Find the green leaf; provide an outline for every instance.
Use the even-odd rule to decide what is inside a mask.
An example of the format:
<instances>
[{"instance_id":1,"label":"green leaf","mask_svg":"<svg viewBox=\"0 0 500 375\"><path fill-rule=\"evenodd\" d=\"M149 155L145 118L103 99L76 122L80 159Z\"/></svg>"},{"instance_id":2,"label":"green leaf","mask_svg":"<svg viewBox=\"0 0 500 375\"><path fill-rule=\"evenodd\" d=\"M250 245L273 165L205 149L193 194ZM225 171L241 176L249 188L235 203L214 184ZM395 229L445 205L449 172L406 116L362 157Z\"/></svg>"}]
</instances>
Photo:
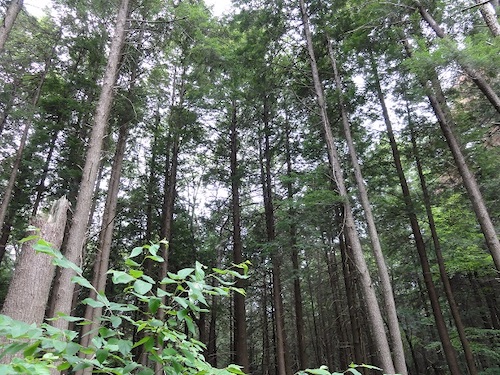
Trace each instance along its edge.
<instances>
[{"instance_id":1,"label":"green leaf","mask_svg":"<svg viewBox=\"0 0 500 375\"><path fill-rule=\"evenodd\" d=\"M183 297L176 296L172 299L184 308L188 308L188 304L185 299L181 298Z\"/></svg>"},{"instance_id":2,"label":"green leaf","mask_svg":"<svg viewBox=\"0 0 500 375\"><path fill-rule=\"evenodd\" d=\"M132 341L128 340L118 340L117 343L118 347L118 351L124 356L126 356L131 352L133 345Z\"/></svg>"},{"instance_id":3,"label":"green leaf","mask_svg":"<svg viewBox=\"0 0 500 375\"><path fill-rule=\"evenodd\" d=\"M118 316L113 316L115 315L111 316L110 315L109 319L113 327L114 328L118 328L122 323L122 319Z\"/></svg>"},{"instance_id":4,"label":"green leaf","mask_svg":"<svg viewBox=\"0 0 500 375\"><path fill-rule=\"evenodd\" d=\"M135 270L133 269L129 271L129 274L136 279L141 277L142 275L143 277L144 272L140 270Z\"/></svg>"},{"instance_id":5,"label":"green leaf","mask_svg":"<svg viewBox=\"0 0 500 375\"><path fill-rule=\"evenodd\" d=\"M96 358L98 362L102 364L107 358L109 355L109 350L107 349L98 349L96 353Z\"/></svg>"},{"instance_id":6,"label":"green leaf","mask_svg":"<svg viewBox=\"0 0 500 375\"><path fill-rule=\"evenodd\" d=\"M59 258L60 253L55 250L51 244L43 240L39 240L33 247L34 250L39 253L43 253L46 254ZM31 236L27 238L31 238L37 236Z\"/></svg>"},{"instance_id":7,"label":"green leaf","mask_svg":"<svg viewBox=\"0 0 500 375\"><path fill-rule=\"evenodd\" d=\"M24 244L23 243L39 239L41 237L37 234L35 235L31 235L24 238L19 241L20 244Z\"/></svg>"},{"instance_id":8,"label":"green leaf","mask_svg":"<svg viewBox=\"0 0 500 375\"><path fill-rule=\"evenodd\" d=\"M241 367L237 365L232 364L228 366L227 369L230 373L235 374L241 375L245 375L245 374L241 369Z\"/></svg>"},{"instance_id":9,"label":"green leaf","mask_svg":"<svg viewBox=\"0 0 500 375\"><path fill-rule=\"evenodd\" d=\"M103 307L105 306L105 304L101 302L95 300L91 298L87 298L83 300L82 303L90 306L94 308Z\"/></svg>"},{"instance_id":10,"label":"green leaf","mask_svg":"<svg viewBox=\"0 0 500 375\"><path fill-rule=\"evenodd\" d=\"M156 244L153 245L148 248L149 253L153 256L156 256L158 252L159 248L160 250L160 245Z\"/></svg>"},{"instance_id":11,"label":"green leaf","mask_svg":"<svg viewBox=\"0 0 500 375\"><path fill-rule=\"evenodd\" d=\"M165 261L164 260L161 256L155 255L149 255L151 256L147 256L146 259L150 259L155 262L161 263Z\"/></svg>"},{"instance_id":12,"label":"green leaf","mask_svg":"<svg viewBox=\"0 0 500 375\"><path fill-rule=\"evenodd\" d=\"M154 341L153 337L151 336L146 336L134 344L132 348L135 348L146 343L150 341Z\"/></svg>"},{"instance_id":13,"label":"green leaf","mask_svg":"<svg viewBox=\"0 0 500 375\"><path fill-rule=\"evenodd\" d=\"M82 286L88 289L94 289L90 282L84 278L79 276L73 276L71 279L72 282Z\"/></svg>"},{"instance_id":14,"label":"green leaf","mask_svg":"<svg viewBox=\"0 0 500 375\"><path fill-rule=\"evenodd\" d=\"M131 259L127 258L125 261L125 265L131 267L139 267L140 265L140 264L136 262Z\"/></svg>"},{"instance_id":15,"label":"green leaf","mask_svg":"<svg viewBox=\"0 0 500 375\"><path fill-rule=\"evenodd\" d=\"M357 370L355 368L351 368L346 371L349 372L350 372L355 375L361 375L361 373Z\"/></svg>"},{"instance_id":16,"label":"green leaf","mask_svg":"<svg viewBox=\"0 0 500 375\"><path fill-rule=\"evenodd\" d=\"M318 369L306 369L305 371L308 373L315 375L331 375L331 374L328 370L326 366L322 366Z\"/></svg>"},{"instance_id":17,"label":"green leaf","mask_svg":"<svg viewBox=\"0 0 500 375\"><path fill-rule=\"evenodd\" d=\"M145 295L147 293L151 290L153 285L147 282L140 280L136 280L133 285L134 289L135 292L141 295Z\"/></svg>"},{"instance_id":18,"label":"green leaf","mask_svg":"<svg viewBox=\"0 0 500 375\"><path fill-rule=\"evenodd\" d=\"M52 263L57 266L60 267L68 269L72 269L75 273L80 274L84 273L83 272L80 267L79 267L72 262L67 259L63 257L59 258L55 257L57 258L53 258Z\"/></svg>"},{"instance_id":19,"label":"green leaf","mask_svg":"<svg viewBox=\"0 0 500 375\"><path fill-rule=\"evenodd\" d=\"M141 278L146 281L152 284L155 284L155 280L149 276L145 275L142 275Z\"/></svg>"},{"instance_id":20,"label":"green leaf","mask_svg":"<svg viewBox=\"0 0 500 375\"><path fill-rule=\"evenodd\" d=\"M143 250L143 247L135 247L132 251L130 255L129 254L128 258L133 258L141 254L142 254Z\"/></svg>"},{"instance_id":21,"label":"green leaf","mask_svg":"<svg viewBox=\"0 0 500 375\"><path fill-rule=\"evenodd\" d=\"M112 278L112 282L115 284L127 284L135 280L135 278L125 272L121 271L116 271L112 270L114 271L107 271L113 274Z\"/></svg>"},{"instance_id":22,"label":"green leaf","mask_svg":"<svg viewBox=\"0 0 500 375\"><path fill-rule=\"evenodd\" d=\"M186 279L187 277L188 276L194 272L196 270L193 268L187 268L180 270L177 274L180 279Z\"/></svg>"},{"instance_id":23,"label":"green leaf","mask_svg":"<svg viewBox=\"0 0 500 375\"><path fill-rule=\"evenodd\" d=\"M33 355L39 346L40 346L41 342L40 340L37 340L26 348L23 353L25 357L29 357Z\"/></svg>"},{"instance_id":24,"label":"green leaf","mask_svg":"<svg viewBox=\"0 0 500 375\"><path fill-rule=\"evenodd\" d=\"M152 314L156 314L161 304L161 299L156 297L153 297L149 299L148 304L148 309Z\"/></svg>"}]
</instances>

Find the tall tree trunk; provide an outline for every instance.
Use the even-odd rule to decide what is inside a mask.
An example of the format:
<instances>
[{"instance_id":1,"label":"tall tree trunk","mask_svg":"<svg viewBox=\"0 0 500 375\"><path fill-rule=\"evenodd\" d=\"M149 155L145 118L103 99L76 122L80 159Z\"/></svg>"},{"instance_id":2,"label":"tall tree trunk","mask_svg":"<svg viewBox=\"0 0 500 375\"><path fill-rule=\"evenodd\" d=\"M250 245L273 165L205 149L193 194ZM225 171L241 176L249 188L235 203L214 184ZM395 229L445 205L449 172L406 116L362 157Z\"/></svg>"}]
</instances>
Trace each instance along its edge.
<instances>
[{"instance_id":1,"label":"tall tree trunk","mask_svg":"<svg viewBox=\"0 0 500 375\"><path fill-rule=\"evenodd\" d=\"M353 271L352 272L353 267L352 262L348 256L346 242L342 233L340 236L340 245L342 264L343 276L346 293L347 306L349 314L352 341L352 355L357 364L367 362L363 357L361 347L361 343L360 324L357 317L356 310L356 306L354 297L355 293Z\"/></svg>"},{"instance_id":2,"label":"tall tree trunk","mask_svg":"<svg viewBox=\"0 0 500 375\"><path fill-rule=\"evenodd\" d=\"M407 104L410 126L412 146L423 195L423 200L427 215L430 230L432 237L441 279L452 315L464 352L470 375L478 375L474 359L465 331L455 298L451 288L442 253L431 205L430 195L428 191L417 145L415 136L415 132L412 125L408 106Z\"/></svg>"},{"instance_id":3,"label":"tall tree trunk","mask_svg":"<svg viewBox=\"0 0 500 375\"><path fill-rule=\"evenodd\" d=\"M50 141L49 149L48 150L44 165L42 169L42 173L38 184L36 188L36 195L35 200L33 205L32 214L33 218L37 212L45 191L45 182L47 178L50 169L50 165L55 148L57 139L58 137L59 131L54 131Z\"/></svg>"},{"instance_id":4,"label":"tall tree trunk","mask_svg":"<svg viewBox=\"0 0 500 375\"><path fill-rule=\"evenodd\" d=\"M263 106L264 140L264 152L261 156L261 180L263 195L266 227L267 241L271 249L273 291L274 305L274 319L276 327L276 351L278 375L286 375L292 373L289 365L288 354L286 347L286 335L284 323L284 310L282 292L280 263L281 265L281 254L275 243L276 236L272 185L271 168L272 158L270 144L269 107L269 98L265 96ZM263 159L265 159L265 163L263 166Z\"/></svg>"},{"instance_id":5,"label":"tall tree trunk","mask_svg":"<svg viewBox=\"0 0 500 375\"><path fill-rule=\"evenodd\" d=\"M21 81L20 79L14 79L13 86L10 93L9 92L9 97L7 101L7 103L4 103L4 107L2 112L0 115L0 135L1 135L5 127L6 122L11 110L14 105L15 100L17 92L19 88Z\"/></svg>"},{"instance_id":6,"label":"tall tree trunk","mask_svg":"<svg viewBox=\"0 0 500 375\"><path fill-rule=\"evenodd\" d=\"M497 112L500 113L500 98L487 81L484 76L466 61L462 57L460 52L458 52L456 60L461 67L490 102ZM422 18L432 29L439 38L444 39L449 37L444 30L443 30L432 16L419 1L415 1L418 10ZM452 41L450 42L454 43L456 42Z\"/></svg>"},{"instance_id":7,"label":"tall tree trunk","mask_svg":"<svg viewBox=\"0 0 500 375\"><path fill-rule=\"evenodd\" d=\"M482 0L475 0L476 4L480 5L479 9L482 16L486 24L490 30L493 36L497 37L500 36L500 25L497 18L497 15L493 6L490 2L485 2Z\"/></svg>"},{"instance_id":8,"label":"tall tree trunk","mask_svg":"<svg viewBox=\"0 0 500 375\"><path fill-rule=\"evenodd\" d=\"M241 213L239 189L240 185L240 171L238 167L238 161L237 157L238 147L237 122L237 106L235 101L233 101L231 107L230 140L230 159L231 181L232 208L233 228L233 262L238 264L243 262L241 230ZM234 356L236 364L242 366L244 372L249 372L249 363L246 324L245 297L238 293L234 293L234 315L233 320L234 324L233 347ZM242 280L236 280L236 287L242 288L243 284Z\"/></svg>"},{"instance_id":9,"label":"tall tree trunk","mask_svg":"<svg viewBox=\"0 0 500 375\"><path fill-rule=\"evenodd\" d=\"M374 76L376 89L388 135L398 176L400 183L408 215L421 265L424 280L434 316L436 326L443 348L448 366L452 375L458 375L462 373L459 368L455 351L451 343L448 331L439 302L439 298L433 281L425 244L415 211L415 209L408 185L402 165L399 150L395 138L392 126L378 76L376 68L373 72Z\"/></svg>"},{"instance_id":10,"label":"tall tree trunk","mask_svg":"<svg viewBox=\"0 0 500 375\"><path fill-rule=\"evenodd\" d=\"M395 373L394 366L381 312L373 285L363 253L359 237L356 229L348 192L345 185L343 173L329 121L327 111L326 104L320 79L313 46L311 32L309 26L309 19L304 0L299 0L307 45L313 77L316 95L324 130L325 137L333 175L336 183L339 194L344 200L344 214L345 220L344 231L351 247L355 264L360 276L360 281L365 302L368 312L372 334L376 343L377 356L380 362L380 365L386 373Z\"/></svg>"},{"instance_id":11,"label":"tall tree trunk","mask_svg":"<svg viewBox=\"0 0 500 375\"><path fill-rule=\"evenodd\" d=\"M99 237L99 245L94 264L94 268L93 285L98 292L104 292L106 287L109 264L115 219L117 210L118 197L122 167L125 153L130 122L128 121L120 126L118 139L112 166L110 179L101 226ZM94 308L87 304L85 311L85 317L88 321L92 321L92 324L83 326L81 334L81 345L85 347L89 345L96 332L100 322L100 318L102 314L102 307L98 307ZM81 374L91 374L93 368L86 368ZM96 299L97 296L95 291L91 290L89 298Z\"/></svg>"},{"instance_id":12,"label":"tall tree trunk","mask_svg":"<svg viewBox=\"0 0 500 375\"><path fill-rule=\"evenodd\" d=\"M338 348L339 368L347 368L348 364L349 364L347 351L341 349L346 347L345 344L347 341L345 326L343 323L343 317L341 314L338 303L333 303L333 312L335 323L337 342ZM334 301L340 301L342 297L340 294L338 283L338 263L336 254L334 250L330 249L331 250L326 250L325 255L329 277L330 289L333 291L332 296Z\"/></svg>"},{"instance_id":13,"label":"tall tree trunk","mask_svg":"<svg viewBox=\"0 0 500 375\"><path fill-rule=\"evenodd\" d=\"M24 0L12 0L8 7L3 21L0 27L0 52L4 51L3 50L9 34L20 11L21 11L23 4Z\"/></svg>"},{"instance_id":14,"label":"tall tree trunk","mask_svg":"<svg viewBox=\"0 0 500 375\"><path fill-rule=\"evenodd\" d=\"M263 288L261 304L263 306L262 313L262 325L263 329L262 344L262 375L270 375L271 362L270 349L269 325L268 312L268 288L267 275L265 272L263 278Z\"/></svg>"},{"instance_id":15,"label":"tall tree trunk","mask_svg":"<svg viewBox=\"0 0 500 375\"><path fill-rule=\"evenodd\" d=\"M42 323L52 281L54 275L55 267L52 263L52 256L42 253L36 253L33 247L36 243L36 240L23 243L20 257L17 261L13 277L1 313L30 324L34 323L38 325ZM49 214L45 216L37 216L31 224L40 229L40 237L51 244L57 252L62 243L69 205L67 200L64 196L54 203Z\"/></svg>"},{"instance_id":16,"label":"tall tree trunk","mask_svg":"<svg viewBox=\"0 0 500 375\"><path fill-rule=\"evenodd\" d=\"M93 199L93 191L96 183L104 137L106 133L108 119L114 95L114 86L117 78L122 49L126 34L126 27L129 4L129 0L121 0L116 22L114 35L111 42L109 58L104 76L102 89L97 106L88 146L76 207L68 237L66 256L69 260L76 264L80 263L86 236L87 227ZM55 296L54 312L71 315L71 304L74 287L71 278L75 273L69 269L64 269L61 273L59 286ZM68 327L68 322L62 319L53 321L53 325L59 328L64 329Z\"/></svg>"},{"instance_id":17,"label":"tall tree trunk","mask_svg":"<svg viewBox=\"0 0 500 375\"><path fill-rule=\"evenodd\" d=\"M298 361L299 369L305 369L307 366L304 324L302 295L300 279L299 254L297 243L297 228L296 221L297 219L295 210L291 207L288 212L288 218L290 222L289 233L289 243L291 250L291 254L292 266L294 274L294 288L293 286L294 294L295 324L297 341ZM291 131L289 123L287 121L286 130L286 136L285 145L286 155L287 173L288 181L286 185L287 193L287 197L290 203L294 200L294 194L292 180L293 169L292 164L292 159L290 141L290 131Z\"/></svg>"},{"instance_id":18,"label":"tall tree trunk","mask_svg":"<svg viewBox=\"0 0 500 375\"><path fill-rule=\"evenodd\" d=\"M378 268L378 274L381 282L382 294L385 304L387 316L387 322L392 343L393 349L393 357L396 372L402 375L407 375L407 369L404 350L393 292L388 269L384 257L370 202L360 166L351 131L347 111L343 101L342 84L335 57L331 41L328 39L328 50L333 69L337 90L338 100L342 121L345 138L347 143L361 204L364 212L368 229L375 260ZM371 55L372 68L375 63Z\"/></svg>"}]
</instances>

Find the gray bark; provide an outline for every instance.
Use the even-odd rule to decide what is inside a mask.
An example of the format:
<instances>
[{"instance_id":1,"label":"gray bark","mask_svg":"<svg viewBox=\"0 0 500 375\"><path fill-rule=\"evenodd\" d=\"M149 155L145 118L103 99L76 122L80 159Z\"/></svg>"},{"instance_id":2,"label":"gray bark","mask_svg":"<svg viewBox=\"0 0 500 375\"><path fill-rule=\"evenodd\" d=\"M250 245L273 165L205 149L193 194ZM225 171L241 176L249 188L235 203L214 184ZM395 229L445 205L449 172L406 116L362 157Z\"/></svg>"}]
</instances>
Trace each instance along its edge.
<instances>
[{"instance_id":1,"label":"gray bark","mask_svg":"<svg viewBox=\"0 0 500 375\"><path fill-rule=\"evenodd\" d=\"M490 1L485 3L481 0L475 0L476 4L481 4L479 9L482 16L486 24L490 30L493 36L497 37L500 36L500 25L498 21L494 6Z\"/></svg>"},{"instance_id":2,"label":"gray bark","mask_svg":"<svg viewBox=\"0 0 500 375\"><path fill-rule=\"evenodd\" d=\"M402 375L407 375L407 369L403 345L391 281L390 282L389 272L384 257L369 198L366 186L363 178L362 173L350 128L349 120L342 96L341 79L337 67L333 49L330 40L328 42L328 48L336 82L338 99L344 132L357 185L359 197L364 211L375 260L378 268L378 274L381 282L382 292L387 314L387 321L393 349L393 357L396 372ZM372 56L372 69L376 69ZM379 88L381 83L377 82Z\"/></svg>"},{"instance_id":3,"label":"gray bark","mask_svg":"<svg viewBox=\"0 0 500 375\"><path fill-rule=\"evenodd\" d=\"M23 0L13 0L8 7L6 13L5 17L0 28L0 52L4 51L3 50L9 34L20 11L21 11L23 4Z\"/></svg>"},{"instance_id":4,"label":"gray bark","mask_svg":"<svg viewBox=\"0 0 500 375\"><path fill-rule=\"evenodd\" d=\"M50 289L55 269L51 256L43 253L37 253L33 250L36 240L23 243L20 257L17 261L14 273L3 308L1 313L23 322L41 324L43 320ZM40 237L53 245L54 250L59 250L63 239L69 204L65 196L55 202L49 214L39 216L33 220L32 225L40 229Z\"/></svg>"},{"instance_id":5,"label":"gray bark","mask_svg":"<svg viewBox=\"0 0 500 375\"><path fill-rule=\"evenodd\" d=\"M119 69L120 57L126 34L126 22L130 0L122 0L119 9L113 38L111 42L110 52L106 69L104 76L102 89L97 106L91 133L79 192L77 198L77 203L70 231L68 236L66 256L70 261L77 264L81 263L81 257L86 237L87 227L93 199L93 191L97 178L101 153L109 115L114 95L114 87ZM61 312L70 316L74 284L70 281L75 272L69 269L65 269L61 273L59 287L55 294L54 314ZM68 327L68 322L60 319L53 322L54 326L64 329Z\"/></svg>"},{"instance_id":6,"label":"gray bark","mask_svg":"<svg viewBox=\"0 0 500 375\"><path fill-rule=\"evenodd\" d=\"M373 285L356 228L348 193L345 183L342 169L337 151L333 134L330 125L328 117L326 104L320 79L314 51L306 6L303 0L299 0L300 8L304 27L304 31L307 44L317 100L324 129L327 147L333 175L336 183L339 194L344 200L343 204L345 217L344 230L352 249L353 259L359 273L361 287L365 302L368 311L369 321L377 352L376 354L385 373L395 373L394 366L381 312Z\"/></svg>"}]
</instances>

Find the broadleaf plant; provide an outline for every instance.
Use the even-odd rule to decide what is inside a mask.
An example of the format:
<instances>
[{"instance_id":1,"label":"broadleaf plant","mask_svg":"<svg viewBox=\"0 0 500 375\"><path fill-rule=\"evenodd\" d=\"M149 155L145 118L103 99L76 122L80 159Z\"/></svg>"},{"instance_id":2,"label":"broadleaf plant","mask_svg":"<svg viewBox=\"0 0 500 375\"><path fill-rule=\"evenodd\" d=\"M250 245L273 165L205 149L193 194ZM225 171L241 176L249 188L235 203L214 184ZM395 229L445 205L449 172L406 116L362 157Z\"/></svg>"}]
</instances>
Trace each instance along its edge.
<instances>
[{"instance_id":1,"label":"broadleaf plant","mask_svg":"<svg viewBox=\"0 0 500 375\"><path fill-rule=\"evenodd\" d=\"M136 262L139 256L159 262L164 260L156 255L160 244L153 244L134 248L127 259L136 257L136 261L126 261L127 271L110 270L112 283L123 288L124 301L136 299L142 302L145 307L141 314L132 314L140 309L132 304L111 300L102 293L97 293L96 299L87 298L81 302L94 308L101 307L106 311L99 320L99 326L88 348L80 345L78 331L60 330L45 322L39 326L14 320L7 315L0 315L0 359L6 356L11 359L9 364L0 364L0 374L19 374L32 375L49 374L51 370L72 371L92 367L95 373L124 374L134 373L142 375L153 374L152 370L135 361L133 350L140 349L154 362L159 362L166 374L244 374L238 365L230 365L222 369L213 368L203 357L204 344L192 337L195 332L193 317L208 309L206 296L212 295L227 296L230 292L241 293L240 289L234 287L231 280L235 278L247 278L248 263L233 265L231 269L223 270L217 269L206 275L207 268L197 261L194 267L171 273L160 282L167 285L167 291L155 286L154 280L143 272L141 263ZM53 262L59 266L73 269L78 273L72 280L84 288L96 290L83 275L83 271L63 257L61 253L50 248L47 242L40 240L34 249L53 256ZM59 315L56 319L66 319L80 325L91 323L81 318ZM142 332L136 343L130 338L130 325L138 332ZM224 280L224 286L214 287L207 282L211 279ZM162 322L156 318L159 309L164 310L168 320ZM233 269L241 269L245 271L242 275Z\"/></svg>"}]
</instances>

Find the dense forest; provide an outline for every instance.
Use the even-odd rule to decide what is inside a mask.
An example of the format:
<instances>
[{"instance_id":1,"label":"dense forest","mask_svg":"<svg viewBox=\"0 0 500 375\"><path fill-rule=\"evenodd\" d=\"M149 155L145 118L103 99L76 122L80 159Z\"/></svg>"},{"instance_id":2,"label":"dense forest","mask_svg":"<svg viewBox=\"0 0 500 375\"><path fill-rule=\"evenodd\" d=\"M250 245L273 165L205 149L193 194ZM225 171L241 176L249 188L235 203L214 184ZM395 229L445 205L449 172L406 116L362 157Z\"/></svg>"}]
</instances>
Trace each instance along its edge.
<instances>
[{"instance_id":1,"label":"dense forest","mask_svg":"<svg viewBox=\"0 0 500 375\"><path fill-rule=\"evenodd\" d=\"M233 0L231 11L217 17L203 0L54 0L45 16L37 18L26 11L22 0L0 0L0 225L0 374L225 374L290 375L298 372L324 375L339 371L356 374L500 375L500 75L500 6L498 0L269 0Z\"/></svg>"}]
</instances>

